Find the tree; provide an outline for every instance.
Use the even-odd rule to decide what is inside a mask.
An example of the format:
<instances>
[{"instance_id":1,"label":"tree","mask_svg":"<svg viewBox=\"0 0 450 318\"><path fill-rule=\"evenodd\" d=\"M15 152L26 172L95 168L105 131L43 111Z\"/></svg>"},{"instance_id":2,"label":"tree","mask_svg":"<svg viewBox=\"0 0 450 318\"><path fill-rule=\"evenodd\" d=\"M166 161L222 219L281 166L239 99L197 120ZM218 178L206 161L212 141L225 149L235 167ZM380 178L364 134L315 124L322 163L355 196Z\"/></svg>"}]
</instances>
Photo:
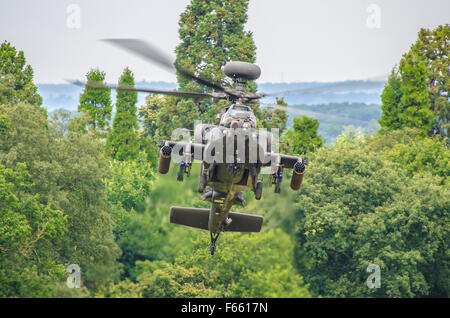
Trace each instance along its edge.
<instances>
[{"instance_id":1,"label":"tree","mask_svg":"<svg viewBox=\"0 0 450 318\"><path fill-rule=\"evenodd\" d=\"M39 195L32 195L32 183L26 165L20 162L12 169L6 168L0 163L0 293L0 297L50 297L53 284L64 279L64 269L62 265L54 262L55 255L53 241L59 239L66 231L67 216L62 211L54 210L50 204L46 206L39 203Z\"/></svg>"},{"instance_id":2,"label":"tree","mask_svg":"<svg viewBox=\"0 0 450 318\"><path fill-rule=\"evenodd\" d=\"M143 212L146 200L150 195L150 191L154 177L154 169L145 157L145 153L141 153L139 160L133 160L121 161L115 160L111 161L110 166L111 176L105 181L108 202L112 204L111 216L114 223L114 231L116 235L116 240L125 230L130 218L136 211Z\"/></svg>"},{"instance_id":3,"label":"tree","mask_svg":"<svg viewBox=\"0 0 450 318\"><path fill-rule=\"evenodd\" d=\"M382 108L383 112L380 121L381 126L391 129L397 129L405 127L419 128L424 135L431 129L434 118L433 112L430 108L430 103L429 94L427 86L427 70L424 62L417 62L416 58L413 54L409 53L404 55L400 63L398 71L398 75L393 71L382 93Z\"/></svg>"},{"instance_id":4,"label":"tree","mask_svg":"<svg viewBox=\"0 0 450 318\"><path fill-rule=\"evenodd\" d=\"M266 109L262 110L263 118L264 123L265 123L264 127L269 130L274 128L278 128L279 130L279 134L282 135L286 127L286 122L287 124L288 117L287 113L283 110L276 109L272 110L270 110L266 108ZM282 106L287 106L287 104L284 100L283 98L276 98L276 104Z\"/></svg>"},{"instance_id":5,"label":"tree","mask_svg":"<svg viewBox=\"0 0 450 318\"><path fill-rule=\"evenodd\" d=\"M148 297L256 297L260 298L275 297L310 297L307 287L303 282L302 277L296 273L292 265L292 245L288 236L280 230L271 231L254 235L235 233L228 233L224 235L221 248L213 258L204 247L208 245L207 236L203 235L195 241L194 252L179 256L174 263L163 261L137 261L136 277L137 285L129 282L125 285L113 285L105 294L115 297L132 293Z\"/></svg>"},{"instance_id":6,"label":"tree","mask_svg":"<svg viewBox=\"0 0 450 318\"><path fill-rule=\"evenodd\" d=\"M390 131L385 130L378 134L375 134L367 138L367 146L369 150L383 153L386 157L392 161L400 164L407 172L408 176L413 176L421 173L428 172L441 178L443 184L449 182L447 178L450 173L450 152L447 144L447 140L436 136L432 138L421 136L421 131L418 129L405 128L400 130Z\"/></svg>"},{"instance_id":7,"label":"tree","mask_svg":"<svg viewBox=\"0 0 450 318\"><path fill-rule=\"evenodd\" d=\"M0 45L0 104L9 105L20 102L24 102L39 106L42 104L42 97L37 92L37 87L33 82L33 70L31 66L26 64L26 60L23 51L18 52L11 44L5 41Z\"/></svg>"},{"instance_id":8,"label":"tree","mask_svg":"<svg viewBox=\"0 0 450 318\"><path fill-rule=\"evenodd\" d=\"M430 109L435 113L431 134L438 133L446 137L448 133L450 117L449 85L450 71L448 57L450 46L449 42L450 34L450 25L439 25L435 30L420 29L417 40L411 48L410 52L418 58L414 61L417 65L420 61L424 61L427 72L427 85L430 101Z\"/></svg>"},{"instance_id":9,"label":"tree","mask_svg":"<svg viewBox=\"0 0 450 318\"><path fill-rule=\"evenodd\" d=\"M114 158L118 160L136 159L138 155L139 150L137 113L136 115L137 109L136 105L137 101L137 92L120 90L117 93L116 110L116 114L114 118L113 127L108 137L107 144L107 152ZM133 73L126 67L119 80L119 86L125 86L134 87L135 82Z\"/></svg>"},{"instance_id":10,"label":"tree","mask_svg":"<svg viewBox=\"0 0 450 318\"><path fill-rule=\"evenodd\" d=\"M434 30L421 29L417 40L408 53L404 54L399 65L397 72L394 68L382 93L382 116L379 122L382 126L392 130L407 127L419 127L424 134L432 135L438 133L445 137L449 126L450 102L448 101L449 89L448 80L449 76L448 59L450 26L446 25L438 27Z\"/></svg>"},{"instance_id":11,"label":"tree","mask_svg":"<svg viewBox=\"0 0 450 318\"><path fill-rule=\"evenodd\" d=\"M436 137L434 138L418 138L407 144L403 143L397 143L390 152L386 152L389 159L400 164L407 172L409 176L413 176L419 173L427 172L442 178L442 184L448 184L448 177L450 173L450 152L446 143L446 141Z\"/></svg>"},{"instance_id":12,"label":"tree","mask_svg":"<svg viewBox=\"0 0 450 318\"><path fill-rule=\"evenodd\" d=\"M221 69L227 62L236 60L254 63L256 49L251 32L244 30L244 25L247 21L248 0L231 1L227 0L214 0L208 1L192 0L180 17L179 26L179 35L181 42L176 49L176 65L201 77L210 81L220 83L225 82L225 75ZM215 101L210 99L200 99L196 100L171 97L160 98L154 96L147 98L147 105L143 107L140 113L146 125L148 135L154 132L156 137L163 139L170 137L173 129L181 127L193 129L194 121L199 120L209 123L217 123L216 115L230 103L224 100ZM177 78L181 90L212 92L211 88L201 85L178 73ZM258 104L250 104L257 118L264 121L263 114ZM256 92L256 84L250 80L247 85L247 91Z\"/></svg>"},{"instance_id":13,"label":"tree","mask_svg":"<svg viewBox=\"0 0 450 318\"><path fill-rule=\"evenodd\" d=\"M87 132L69 129L71 123L67 121L68 114L58 114L49 123L45 115L34 105L19 103L11 106L0 105L0 112L8 117L12 133L5 137L0 138L0 161L6 168L13 169L20 163L26 163L32 182L29 191L32 195L38 195L37 202L45 206L51 205L52 210L63 211L67 217L66 234L52 240L53 261L57 264L78 264L82 270L82 284L93 290L118 279L119 267L116 261L120 251L114 240L113 226L109 212L112 206L107 202L104 181L109 175L108 159L104 157L104 146L93 132Z\"/></svg>"},{"instance_id":14,"label":"tree","mask_svg":"<svg viewBox=\"0 0 450 318\"><path fill-rule=\"evenodd\" d=\"M0 136L5 137L11 133L11 128L9 118L4 114L0 112Z\"/></svg>"},{"instance_id":15,"label":"tree","mask_svg":"<svg viewBox=\"0 0 450 318\"><path fill-rule=\"evenodd\" d=\"M197 242L197 247L194 254L182 256L176 262L186 268L199 267L209 279L205 285L215 291L215 297L254 297L258 298L275 297L311 297L302 277L295 270L292 265L292 244L289 236L280 230L270 230L256 235L237 233L228 233L223 237L218 250L212 259L205 247L209 238L203 236Z\"/></svg>"},{"instance_id":16,"label":"tree","mask_svg":"<svg viewBox=\"0 0 450 318\"><path fill-rule=\"evenodd\" d=\"M400 101L401 95L400 89L401 85L401 80L400 76L394 67L382 92L381 97L382 104L381 108L382 110L382 114L379 122L382 127L385 127L391 130L401 129L405 124L400 122L399 114L401 110L399 108Z\"/></svg>"},{"instance_id":17,"label":"tree","mask_svg":"<svg viewBox=\"0 0 450 318\"><path fill-rule=\"evenodd\" d=\"M104 129L109 126L108 120L112 119L111 118L112 106L110 89L98 88L86 86L80 96L80 103L78 107L78 111L87 113L91 117L90 124L93 129L100 132ZM91 69L86 75L87 81L101 84L105 84L105 73L100 71L99 69Z\"/></svg>"},{"instance_id":18,"label":"tree","mask_svg":"<svg viewBox=\"0 0 450 318\"><path fill-rule=\"evenodd\" d=\"M404 169L388 160L383 153L370 151L365 139L354 139L341 137L332 148L323 147L312 155L308 172L308 182L304 183L295 205L297 224L297 241L295 251L298 270L315 294L330 297L425 297L429 296L448 297L449 293L448 278L448 249L450 193L448 187L440 186L441 179L425 173L409 177ZM368 289L366 283L369 274L366 270L370 264L379 265L381 272L381 288Z\"/></svg>"},{"instance_id":19,"label":"tree","mask_svg":"<svg viewBox=\"0 0 450 318\"><path fill-rule=\"evenodd\" d=\"M119 273L120 265L117 261L120 255L120 250L115 240L113 223L111 213L112 205L108 202L105 181L110 175L108 158L104 156L104 145L93 131L89 132L69 131L70 123L66 124L56 118L50 122L51 152L53 174L47 182L56 185L48 195L50 200L54 198L55 206L68 213L68 233L58 243L61 255L61 259L70 264L78 264L82 271L82 282L89 290L94 291L119 279Z\"/></svg>"},{"instance_id":20,"label":"tree","mask_svg":"<svg viewBox=\"0 0 450 318\"><path fill-rule=\"evenodd\" d=\"M293 129L287 130L285 134L281 138L281 143L280 148L284 151L291 154L296 155L302 155L313 151L317 148L322 146L325 140L321 136L316 133L319 127L319 122L315 119L304 116L294 117Z\"/></svg>"},{"instance_id":21,"label":"tree","mask_svg":"<svg viewBox=\"0 0 450 318\"><path fill-rule=\"evenodd\" d=\"M197 74L201 77L214 82L221 82L226 78L221 69L228 61L237 60L253 63L255 59L255 45L250 31L244 31L244 25L247 21L248 0L231 1L227 0L214 0L210 1L192 0L180 17L179 26L179 35L181 42L176 49L177 57L175 63L182 68ZM202 90L211 91L211 88L205 88L179 73L177 77L181 90ZM199 113L205 113L207 104L198 103ZM251 87L255 89L254 83Z\"/></svg>"},{"instance_id":22,"label":"tree","mask_svg":"<svg viewBox=\"0 0 450 318\"><path fill-rule=\"evenodd\" d=\"M149 94L146 98L146 103L139 108L139 118L141 119L144 130L144 134L153 138L157 135L158 126L158 122L159 122L157 117L162 105L165 101L165 97L162 97L156 94Z\"/></svg>"}]
</instances>

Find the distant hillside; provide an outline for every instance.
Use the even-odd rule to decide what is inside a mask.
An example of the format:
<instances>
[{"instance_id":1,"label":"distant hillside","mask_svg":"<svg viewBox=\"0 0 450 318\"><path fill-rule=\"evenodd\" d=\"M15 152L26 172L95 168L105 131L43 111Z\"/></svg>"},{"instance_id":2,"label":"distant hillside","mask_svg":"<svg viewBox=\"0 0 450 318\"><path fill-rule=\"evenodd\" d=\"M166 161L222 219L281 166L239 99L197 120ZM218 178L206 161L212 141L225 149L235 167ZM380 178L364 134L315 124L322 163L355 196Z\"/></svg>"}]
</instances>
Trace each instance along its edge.
<instances>
[{"instance_id":1,"label":"distant hillside","mask_svg":"<svg viewBox=\"0 0 450 318\"><path fill-rule=\"evenodd\" d=\"M322 83L314 82L282 83L264 83L258 84L259 90L268 93L274 93L283 92L284 100L290 105L307 104L311 105L316 104L325 104L337 102L347 102L351 103L360 102L371 104L381 104L380 95L384 85L383 81L374 82L360 81L344 81L340 82L326 82ZM273 99L266 99L272 101Z\"/></svg>"},{"instance_id":2,"label":"distant hillside","mask_svg":"<svg viewBox=\"0 0 450 318\"><path fill-rule=\"evenodd\" d=\"M259 90L269 93L290 91L300 89L304 90L301 94L295 93L286 94L285 101L292 105L304 104L308 105L319 104L326 104L336 102L348 102L350 103L361 102L369 104L381 104L380 99L380 94L385 82L344 81L346 82L323 83L313 82L279 83L262 83L258 84ZM60 108L71 110L77 110L79 96L82 92L82 88L71 84L38 84L39 92L44 100L43 106L50 111ZM142 81L135 85L146 88L161 89L171 90L178 87L177 83L159 82L148 82ZM139 94L139 106L145 102L145 94ZM265 98L266 102L274 101L274 98ZM323 86L327 86L327 90L323 91ZM115 92L113 92L113 99L115 99Z\"/></svg>"},{"instance_id":3,"label":"distant hillside","mask_svg":"<svg viewBox=\"0 0 450 318\"><path fill-rule=\"evenodd\" d=\"M318 133L326 138L328 144L333 142L345 129L349 129L351 128L358 129L366 135L374 132L379 129L378 120L381 116L381 107L377 104L368 104L360 102L352 103L343 102L345 103L333 103L309 105L291 105L291 107L301 110L314 112L327 115L332 115L329 119L325 118L319 119L320 124ZM337 116L351 119L350 123L354 120L355 124L349 124L345 125L332 117ZM289 113L289 118L287 123L287 127L291 127L293 123L293 118L298 115Z\"/></svg>"},{"instance_id":4,"label":"distant hillside","mask_svg":"<svg viewBox=\"0 0 450 318\"><path fill-rule=\"evenodd\" d=\"M380 95L385 82L343 81L344 82L330 82L326 83L310 82L284 83L258 83L258 90L268 93L274 93L283 92L284 99L289 105L303 110L355 119L355 123L365 122L361 129L368 133L376 130L378 126L377 121L381 117L380 100ZM70 84L38 84L39 92L43 98L43 105L50 113L63 108L73 113L77 112L78 100L83 88ZM339 123L332 120L320 119L319 133L326 138L328 143L332 142L346 127ZM159 82L148 82L142 81L135 85L146 88L172 90L178 87L177 83ZM138 106L145 104L146 94L138 94ZM275 97L266 97L261 102L269 103L275 101ZM296 114L289 114L288 127L292 126L292 121ZM112 94L113 101L115 101L115 90Z\"/></svg>"},{"instance_id":5,"label":"distant hillside","mask_svg":"<svg viewBox=\"0 0 450 318\"><path fill-rule=\"evenodd\" d=\"M72 84L37 84L39 93L43 98L43 106L50 112L60 108L72 111L77 111L79 98L83 88ZM137 85L144 88L161 89L170 90L175 89L179 86L175 83L159 82L144 82L138 82ZM145 94L138 94L138 105L142 105L145 101ZM112 99L115 100L115 91L112 91Z\"/></svg>"}]
</instances>

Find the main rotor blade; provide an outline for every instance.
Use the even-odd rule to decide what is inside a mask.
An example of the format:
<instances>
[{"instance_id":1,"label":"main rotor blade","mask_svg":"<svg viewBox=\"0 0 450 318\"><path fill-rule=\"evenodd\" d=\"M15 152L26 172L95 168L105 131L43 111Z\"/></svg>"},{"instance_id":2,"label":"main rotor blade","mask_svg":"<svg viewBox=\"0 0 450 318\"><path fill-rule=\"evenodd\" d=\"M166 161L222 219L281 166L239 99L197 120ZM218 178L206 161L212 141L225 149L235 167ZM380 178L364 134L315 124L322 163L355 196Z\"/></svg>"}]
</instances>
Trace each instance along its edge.
<instances>
[{"instance_id":1,"label":"main rotor blade","mask_svg":"<svg viewBox=\"0 0 450 318\"><path fill-rule=\"evenodd\" d=\"M115 46L125 50L133 54L141 57L148 61L158 65L163 68L173 73L176 71L202 85L204 85L219 91L226 91L221 85L199 77L194 74L175 65L168 55L163 52L158 48L150 43L143 40L137 39L103 39L102 41L109 43Z\"/></svg>"},{"instance_id":2,"label":"main rotor blade","mask_svg":"<svg viewBox=\"0 0 450 318\"><path fill-rule=\"evenodd\" d=\"M212 95L208 93L195 92L187 91L171 91L161 90L142 88L138 88L130 86L124 85L106 84L95 82L84 82L77 80L66 80L72 84L77 85L82 87L86 86L95 88L106 89L110 89L139 92L160 94L183 97L194 98L201 98L212 97Z\"/></svg>"},{"instance_id":3,"label":"main rotor blade","mask_svg":"<svg viewBox=\"0 0 450 318\"><path fill-rule=\"evenodd\" d=\"M296 89L283 91L272 93L265 93L265 96L286 96L291 95L314 94L318 94L340 92L344 92L365 91L379 88L387 80L387 76L383 75L362 80L356 80L346 81L334 83L330 83L309 87L300 88Z\"/></svg>"},{"instance_id":4,"label":"main rotor blade","mask_svg":"<svg viewBox=\"0 0 450 318\"><path fill-rule=\"evenodd\" d=\"M298 108L273 104L267 104L267 108L272 108L288 112L315 118L320 120L327 121L331 121L346 125L350 125L363 126L368 124L368 122L350 118L346 117L339 116L315 112L304 110Z\"/></svg>"}]
</instances>

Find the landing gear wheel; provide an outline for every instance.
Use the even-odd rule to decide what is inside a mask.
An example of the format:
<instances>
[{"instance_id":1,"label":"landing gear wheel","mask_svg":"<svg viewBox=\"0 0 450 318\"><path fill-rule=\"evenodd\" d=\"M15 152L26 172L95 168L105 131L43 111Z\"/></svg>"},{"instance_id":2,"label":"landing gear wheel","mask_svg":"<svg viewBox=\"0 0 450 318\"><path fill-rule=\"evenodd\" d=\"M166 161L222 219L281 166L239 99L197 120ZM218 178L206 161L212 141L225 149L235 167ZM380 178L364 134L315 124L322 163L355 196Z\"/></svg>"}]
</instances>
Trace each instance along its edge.
<instances>
[{"instance_id":1,"label":"landing gear wheel","mask_svg":"<svg viewBox=\"0 0 450 318\"><path fill-rule=\"evenodd\" d=\"M262 182L258 182L256 185L255 195L255 199L258 200L260 200L262 196L263 184Z\"/></svg>"}]
</instances>

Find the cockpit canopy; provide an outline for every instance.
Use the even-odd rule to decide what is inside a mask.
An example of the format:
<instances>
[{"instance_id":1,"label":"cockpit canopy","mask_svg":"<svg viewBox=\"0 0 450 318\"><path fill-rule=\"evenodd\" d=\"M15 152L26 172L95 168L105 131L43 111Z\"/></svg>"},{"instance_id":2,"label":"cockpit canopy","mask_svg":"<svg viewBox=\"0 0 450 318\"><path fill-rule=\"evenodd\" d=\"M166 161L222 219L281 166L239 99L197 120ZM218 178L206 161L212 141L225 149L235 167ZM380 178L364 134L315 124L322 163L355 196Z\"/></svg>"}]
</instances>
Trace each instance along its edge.
<instances>
[{"instance_id":1,"label":"cockpit canopy","mask_svg":"<svg viewBox=\"0 0 450 318\"><path fill-rule=\"evenodd\" d=\"M243 105L232 105L228 110L228 112L231 116L246 117L250 116L251 114L251 108L247 106Z\"/></svg>"},{"instance_id":2,"label":"cockpit canopy","mask_svg":"<svg viewBox=\"0 0 450 318\"><path fill-rule=\"evenodd\" d=\"M256 118L253 113L251 108L247 106L238 104L233 104L226 108L225 111L221 117L220 124L222 126L236 128L252 128L250 127L256 128Z\"/></svg>"}]
</instances>

